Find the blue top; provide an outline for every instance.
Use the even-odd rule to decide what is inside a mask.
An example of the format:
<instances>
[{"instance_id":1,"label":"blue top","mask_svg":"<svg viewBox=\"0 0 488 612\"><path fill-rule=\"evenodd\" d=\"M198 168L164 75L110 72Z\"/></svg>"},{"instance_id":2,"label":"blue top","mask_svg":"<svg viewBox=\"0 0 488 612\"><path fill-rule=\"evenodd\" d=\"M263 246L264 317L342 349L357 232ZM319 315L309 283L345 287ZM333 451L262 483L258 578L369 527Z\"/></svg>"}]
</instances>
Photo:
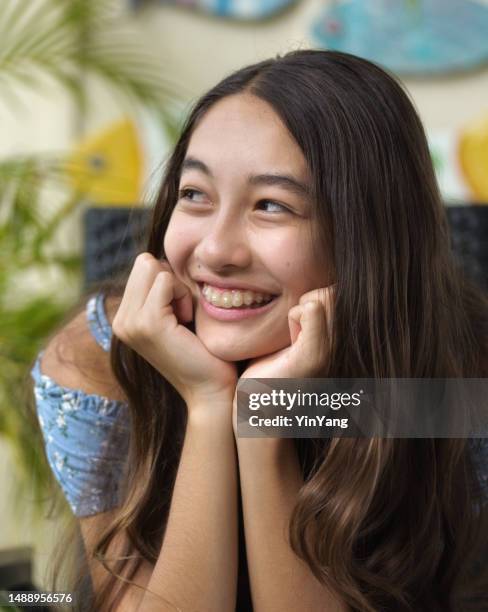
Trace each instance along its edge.
<instances>
[{"instance_id":1,"label":"blue top","mask_svg":"<svg viewBox=\"0 0 488 612\"><path fill-rule=\"evenodd\" d=\"M81 517L91 515L108 510L118 505L120 489L128 448L129 434L129 416L127 403L61 386L48 376L42 374L40 367L41 351L31 372L35 383L34 388L39 422L42 430L49 464L75 516ZM112 330L105 311L103 294L98 294L89 299L86 310L88 326L96 341L107 353L110 349ZM488 499L488 438L470 439L474 461L483 491Z\"/></svg>"},{"instance_id":2,"label":"blue top","mask_svg":"<svg viewBox=\"0 0 488 612\"><path fill-rule=\"evenodd\" d=\"M119 503L119 484L122 478L129 438L128 407L126 403L58 385L54 380L41 372L40 363L43 354L41 350L31 372L33 378L38 417L44 439L48 462L74 514L79 517L91 515L111 509ZM106 352L110 350L112 331L105 312L103 294L97 294L88 301L86 310L89 329L97 342Z\"/></svg>"}]
</instances>

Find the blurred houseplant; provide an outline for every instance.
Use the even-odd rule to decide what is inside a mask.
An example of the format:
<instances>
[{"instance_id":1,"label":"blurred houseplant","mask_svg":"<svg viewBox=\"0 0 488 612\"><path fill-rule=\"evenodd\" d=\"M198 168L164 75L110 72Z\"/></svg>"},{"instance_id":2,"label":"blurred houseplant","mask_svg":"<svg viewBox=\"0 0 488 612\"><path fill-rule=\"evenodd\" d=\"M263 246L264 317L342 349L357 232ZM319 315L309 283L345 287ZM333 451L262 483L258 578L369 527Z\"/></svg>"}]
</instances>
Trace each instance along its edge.
<instances>
[{"instance_id":1,"label":"blurred houseplant","mask_svg":"<svg viewBox=\"0 0 488 612\"><path fill-rule=\"evenodd\" d=\"M22 409L29 396L29 369L46 336L60 323L70 305L62 302L53 293L39 290L19 300L18 281L33 273L47 277L55 273L60 283L81 278L81 254L56 248L56 238L64 224L79 210L82 194L74 192L65 179L62 156L37 154L0 159L0 436L11 442L23 476L18 482L17 493L36 499L45 491L48 473L41 456L41 445L35 421L30 421ZM120 2L100 0L3 0L0 15L0 104L9 107L15 118L27 109L17 112L17 106L22 100L19 92L29 89L40 91L54 81L69 94L80 126L91 107L85 84L87 78L99 80L131 110L151 110L157 117L171 142L174 138L177 120L172 109L182 95L164 80L164 67L137 44L120 10ZM63 194L63 200L56 210L48 214L42 203L54 183Z\"/></svg>"}]
</instances>

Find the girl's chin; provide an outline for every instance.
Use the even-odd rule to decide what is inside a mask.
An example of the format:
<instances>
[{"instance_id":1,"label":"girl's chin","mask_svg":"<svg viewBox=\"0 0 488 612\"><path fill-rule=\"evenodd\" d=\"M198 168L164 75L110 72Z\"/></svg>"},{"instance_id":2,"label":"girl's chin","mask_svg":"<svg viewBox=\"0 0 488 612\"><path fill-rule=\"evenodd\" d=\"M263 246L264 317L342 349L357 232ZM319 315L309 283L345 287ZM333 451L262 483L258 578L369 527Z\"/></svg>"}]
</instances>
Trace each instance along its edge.
<instances>
[{"instance_id":1,"label":"girl's chin","mask_svg":"<svg viewBox=\"0 0 488 612\"><path fill-rule=\"evenodd\" d=\"M214 347L211 345L204 344L209 352L216 357L222 360L230 362L235 362L248 361L255 358L260 357L269 353L269 351L264 350L260 351L240 350L224 347Z\"/></svg>"},{"instance_id":2,"label":"girl's chin","mask_svg":"<svg viewBox=\"0 0 488 612\"><path fill-rule=\"evenodd\" d=\"M198 336L209 352L216 357L222 360L230 362L239 362L248 361L274 352L279 349L271 346L233 346L228 343Z\"/></svg>"},{"instance_id":3,"label":"girl's chin","mask_svg":"<svg viewBox=\"0 0 488 612\"><path fill-rule=\"evenodd\" d=\"M284 348L290 344L290 340L287 323L283 329L274 329L267 334L265 338L262 330L257 334L249 333L236 333L236 329L231 333L226 333L226 330L220 329L207 329L207 325L197 325L193 322L188 326L197 336L210 353L219 359L230 362L236 362L247 361L271 354Z\"/></svg>"}]
</instances>

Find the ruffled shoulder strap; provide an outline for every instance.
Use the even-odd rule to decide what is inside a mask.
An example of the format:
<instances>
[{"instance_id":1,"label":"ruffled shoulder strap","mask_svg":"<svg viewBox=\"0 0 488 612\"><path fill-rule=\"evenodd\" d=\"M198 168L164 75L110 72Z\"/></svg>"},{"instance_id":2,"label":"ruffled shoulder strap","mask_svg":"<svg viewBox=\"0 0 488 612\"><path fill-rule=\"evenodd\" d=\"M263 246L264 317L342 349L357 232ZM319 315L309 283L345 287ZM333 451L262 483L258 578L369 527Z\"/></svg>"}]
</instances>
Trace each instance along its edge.
<instances>
[{"instance_id":1,"label":"ruffled shoulder strap","mask_svg":"<svg viewBox=\"0 0 488 612\"><path fill-rule=\"evenodd\" d=\"M89 329L96 341L103 350L107 352L110 350L112 335L112 329L107 317L105 309L105 297L103 293L98 293L89 299L86 306L87 322Z\"/></svg>"}]
</instances>

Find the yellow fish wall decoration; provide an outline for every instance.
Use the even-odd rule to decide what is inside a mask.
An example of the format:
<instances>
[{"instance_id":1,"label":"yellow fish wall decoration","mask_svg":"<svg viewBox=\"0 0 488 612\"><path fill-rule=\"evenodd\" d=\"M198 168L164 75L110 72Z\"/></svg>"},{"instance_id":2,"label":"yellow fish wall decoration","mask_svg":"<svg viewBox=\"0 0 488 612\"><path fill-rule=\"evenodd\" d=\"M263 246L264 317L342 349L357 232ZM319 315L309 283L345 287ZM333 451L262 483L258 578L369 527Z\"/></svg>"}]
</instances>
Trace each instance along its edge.
<instances>
[{"instance_id":1,"label":"yellow fish wall decoration","mask_svg":"<svg viewBox=\"0 0 488 612\"><path fill-rule=\"evenodd\" d=\"M140 204L141 200L143 165L143 152L136 124L130 119L122 119L101 132L89 137L78 145L67 161L66 172L70 183L75 191L95 205L110 206L134 206Z\"/></svg>"},{"instance_id":2,"label":"yellow fish wall decoration","mask_svg":"<svg viewBox=\"0 0 488 612\"><path fill-rule=\"evenodd\" d=\"M465 128L460 135L458 152L460 162L465 180L469 187L474 199L478 203L488 204L488 112L485 115L474 121Z\"/></svg>"}]
</instances>

